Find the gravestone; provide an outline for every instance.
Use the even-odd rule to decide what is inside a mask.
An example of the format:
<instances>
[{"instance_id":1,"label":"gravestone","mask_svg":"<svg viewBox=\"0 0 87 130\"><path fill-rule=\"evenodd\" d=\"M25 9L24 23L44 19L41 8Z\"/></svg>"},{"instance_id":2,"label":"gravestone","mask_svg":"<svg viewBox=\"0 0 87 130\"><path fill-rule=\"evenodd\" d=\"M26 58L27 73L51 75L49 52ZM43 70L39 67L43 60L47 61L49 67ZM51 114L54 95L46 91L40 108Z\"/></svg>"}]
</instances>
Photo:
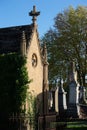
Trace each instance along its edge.
<instances>
[{"instance_id":1,"label":"gravestone","mask_svg":"<svg viewBox=\"0 0 87 130\"><path fill-rule=\"evenodd\" d=\"M65 116L66 108L67 110L66 97L66 93L63 88L63 81L62 83L60 78L60 84L58 87L58 82L56 86L55 97L55 110L58 114L59 117L64 117Z\"/></svg>"},{"instance_id":2,"label":"gravestone","mask_svg":"<svg viewBox=\"0 0 87 130\"><path fill-rule=\"evenodd\" d=\"M73 61L71 64L71 69L69 75L69 104L76 105L77 104L79 99L78 100L79 96L79 84L77 80L77 71L75 69L75 64Z\"/></svg>"},{"instance_id":3,"label":"gravestone","mask_svg":"<svg viewBox=\"0 0 87 130\"><path fill-rule=\"evenodd\" d=\"M55 97L55 110L58 114L59 111L58 104L58 86L56 86Z\"/></svg>"},{"instance_id":4,"label":"gravestone","mask_svg":"<svg viewBox=\"0 0 87 130\"><path fill-rule=\"evenodd\" d=\"M60 113L67 109L66 98L66 93L64 89L63 88L63 81L60 81L60 85L58 89L58 105Z\"/></svg>"},{"instance_id":5,"label":"gravestone","mask_svg":"<svg viewBox=\"0 0 87 130\"><path fill-rule=\"evenodd\" d=\"M86 103L87 105L86 96L86 90L84 86L79 86L79 104L77 106L78 110L78 114L79 118L87 118L87 107Z\"/></svg>"},{"instance_id":6,"label":"gravestone","mask_svg":"<svg viewBox=\"0 0 87 130\"><path fill-rule=\"evenodd\" d=\"M80 86L79 89L79 103L85 103L86 101L86 90L84 86Z\"/></svg>"},{"instance_id":7,"label":"gravestone","mask_svg":"<svg viewBox=\"0 0 87 130\"><path fill-rule=\"evenodd\" d=\"M79 85L77 79L77 73L75 69L75 63L73 62L71 62L71 67L70 65L71 69L69 75L69 97L68 108L67 113L68 111L68 116L73 118L74 116L74 118L77 117L78 117L78 110L77 105L79 101Z\"/></svg>"},{"instance_id":8,"label":"gravestone","mask_svg":"<svg viewBox=\"0 0 87 130\"><path fill-rule=\"evenodd\" d=\"M55 97L56 87L52 87L50 91L49 92L49 111L51 112L55 112L55 107L56 103L55 105L57 99L55 99ZM57 111L58 111L58 110L57 109Z\"/></svg>"}]
</instances>

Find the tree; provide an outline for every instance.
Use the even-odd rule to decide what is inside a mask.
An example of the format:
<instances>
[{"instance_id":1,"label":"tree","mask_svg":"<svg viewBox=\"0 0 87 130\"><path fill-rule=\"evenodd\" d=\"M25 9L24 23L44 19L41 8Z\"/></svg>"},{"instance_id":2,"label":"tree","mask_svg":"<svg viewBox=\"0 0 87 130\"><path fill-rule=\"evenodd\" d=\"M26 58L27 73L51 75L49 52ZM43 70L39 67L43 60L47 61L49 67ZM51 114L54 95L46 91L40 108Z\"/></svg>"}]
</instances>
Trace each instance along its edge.
<instances>
[{"instance_id":1,"label":"tree","mask_svg":"<svg viewBox=\"0 0 87 130\"><path fill-rule=\"evenodd\" d=\"M49 71L49 77L50 81L51 81L59 77L60 76L64 79L66 80L67 78L68 70L70 63L70 62L74 60L78 74L78 79L81 85L85 85L85 76L87 73L87 7L82 6L78 6L75 10L74 8L70 6L67 10L64 10L64 12L57 14L57 15L54 19L54 24L53 28L49 29L49 30L44 36L42 39L42 42L46 42L47 44L48 53Z\"/></svg>"}]
</instances>

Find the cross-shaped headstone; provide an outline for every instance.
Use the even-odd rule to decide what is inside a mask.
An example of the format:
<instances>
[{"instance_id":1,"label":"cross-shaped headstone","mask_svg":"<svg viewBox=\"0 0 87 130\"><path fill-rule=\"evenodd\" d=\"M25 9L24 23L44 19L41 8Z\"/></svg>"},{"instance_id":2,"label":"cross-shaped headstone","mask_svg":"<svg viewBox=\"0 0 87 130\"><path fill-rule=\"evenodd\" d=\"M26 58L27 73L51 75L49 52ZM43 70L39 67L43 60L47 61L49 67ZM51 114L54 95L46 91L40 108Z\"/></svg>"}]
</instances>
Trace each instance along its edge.
<instances>
[{"instance_id":1,"label":"cross-shaped headstone","mask_svg":"<svg viewBox=\"0 0 87 130\"><path fill-rule=\"evenodd\" d=\"M37 7L33 6L33 9L30 13L29 11L29 15L33 17L32 20L34 25L35 25L36 19L37 16L40 15L40 14L39 10L37 13L36 8Z\"/></svg>"}]
</instances>

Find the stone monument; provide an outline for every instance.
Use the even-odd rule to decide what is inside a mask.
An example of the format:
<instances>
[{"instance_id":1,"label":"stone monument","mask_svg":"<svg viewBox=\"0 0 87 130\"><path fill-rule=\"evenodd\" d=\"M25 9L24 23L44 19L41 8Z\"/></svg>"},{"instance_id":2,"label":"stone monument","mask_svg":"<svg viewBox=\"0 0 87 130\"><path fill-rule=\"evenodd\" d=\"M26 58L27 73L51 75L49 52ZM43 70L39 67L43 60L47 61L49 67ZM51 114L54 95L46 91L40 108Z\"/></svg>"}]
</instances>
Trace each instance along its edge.
<instances>
[{"instance_id":1,"label":"stone monument","mask_svg":"<svg viewBox=\"0 0 87 130\"><path fill-rule=\"evenodd\" d=\"M69 96L68 109L68 116L73 117L77 117L78 115L77 105L79 101L79 84L77 80L77 71L75 69L75 63L73 62L71 62L70 70L69 77Z\"/></svg>"},{"instance_id":2,"label":"stone monument","mask_svg":"<svg viewBox=\"0 0 87 130\"><path fill-rule=\"evenodd\" d=\"M58 101L59 107L59 111L66 110L67 109L66 100L66 93L64 89L63 88L63 80L60 79L60 85L58 91Z\"/></svg>"},{"instance_id":3,"label":"stone monument","mask_svg":"<svg viewBox=\"0 0 87 130\"><path fill-rule=\"evenodd\" d=\"M58 88L58 102L59 116L62 117L63 116L64 118L65 114L66 110L67 110L66 97L66 93L64 89L63 88L63 80L60 79L60 84Z\"/></svg>"},{"instance_id":4,"label":"stone monument","mask_svg":"<svg viewBox=\"0 0 87 130\"><path fill-rule=\"evenodd\" d=\"M78 91L79 85L77 81L77 73L75 69L75 63L73 62L71 62L71 69L69 75L69 104L75 105L78 101Z\"/></svg>"},{"instance_id":5,"label":"stone monument","mask_svg":"<svg viewBox=\"0 0 87 130\"><path fill-rule=\"evenodd\" d=\"M58 114L59 111L58 104L58 86L56 84L55 96L55 110Z\"/></svg>"},{"instance_id":6,"label":"stone monument","mask_svg":"<svg viewBox=\"0 0 87 130\"><path fill-rule=\"evenodd\" d=\"M84 86L80 86L79 89L79 103L86 103L86 90Z\"/></svg>"}]
</instances>

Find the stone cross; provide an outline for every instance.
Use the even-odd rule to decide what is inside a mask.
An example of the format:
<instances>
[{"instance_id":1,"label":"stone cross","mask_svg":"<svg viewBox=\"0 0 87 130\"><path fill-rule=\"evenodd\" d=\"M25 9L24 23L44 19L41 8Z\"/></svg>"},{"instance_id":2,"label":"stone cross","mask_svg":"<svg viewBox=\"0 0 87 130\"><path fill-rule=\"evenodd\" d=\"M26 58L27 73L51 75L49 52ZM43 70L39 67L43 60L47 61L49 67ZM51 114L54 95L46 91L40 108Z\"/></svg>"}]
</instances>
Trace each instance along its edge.
<instances>
[{"instance_id":1,"label":"stone cross","mask_svg":"<svg viewBox=\"0 0 87 130\"><path fill-rule=\"evenodd\" d=\"M40 14L41 13L36 11L36 6L33 6L33 9L30 13L29 11L29 15L33 17L32 19L33 23L33 25L35 25L36 19L37 16L40 15Z\"/></svg>"}]
</instances>

